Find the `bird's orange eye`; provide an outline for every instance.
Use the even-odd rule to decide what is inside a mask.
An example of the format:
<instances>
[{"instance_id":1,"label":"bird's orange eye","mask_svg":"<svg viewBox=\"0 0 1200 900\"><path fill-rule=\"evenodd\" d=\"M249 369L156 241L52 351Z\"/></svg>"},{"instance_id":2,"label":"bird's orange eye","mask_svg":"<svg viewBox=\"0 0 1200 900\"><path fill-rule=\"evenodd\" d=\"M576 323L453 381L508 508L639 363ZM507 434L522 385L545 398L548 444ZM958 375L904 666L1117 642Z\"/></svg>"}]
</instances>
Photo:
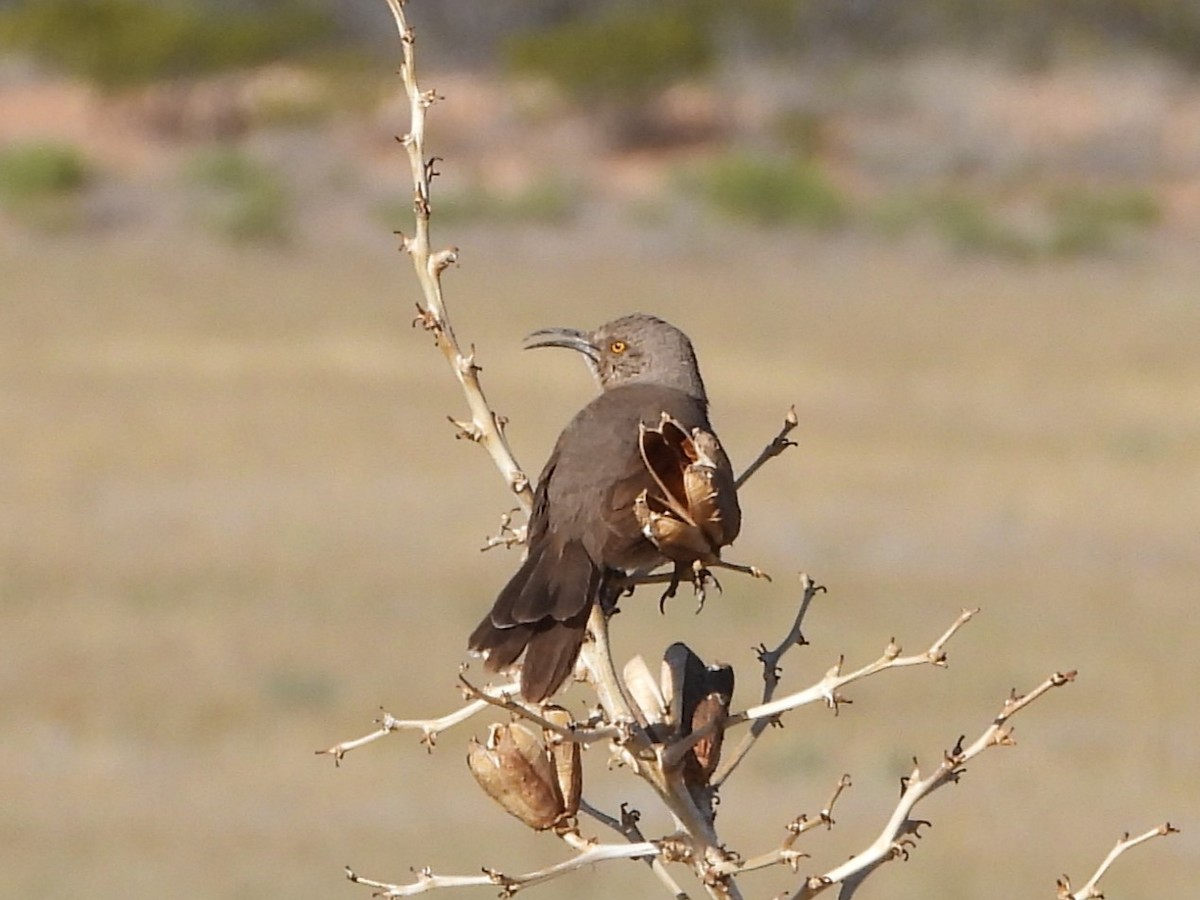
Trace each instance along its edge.
<instances>
[{"instance_id":1,"label":"bird's orange eye","mask_svg":"<svg viewBox=\"0 0 1200 900\"><path fill-rule=\"evenodd\" d=\"M610 352L617 355L623 354L627 349L627 345L624 341L616 340L610 344Z\"/></svg>"}]
</instances>

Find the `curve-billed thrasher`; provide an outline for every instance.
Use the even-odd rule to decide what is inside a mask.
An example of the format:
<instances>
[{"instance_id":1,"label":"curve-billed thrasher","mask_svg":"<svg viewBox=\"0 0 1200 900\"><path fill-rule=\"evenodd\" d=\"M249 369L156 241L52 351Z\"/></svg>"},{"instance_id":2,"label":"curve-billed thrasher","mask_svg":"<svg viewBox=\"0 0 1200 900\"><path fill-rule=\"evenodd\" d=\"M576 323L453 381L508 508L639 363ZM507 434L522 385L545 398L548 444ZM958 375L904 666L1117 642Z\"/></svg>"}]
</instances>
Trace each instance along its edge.
<instances>
[{"instance_id":1,"label":"curve-billed thrasher","mask_svg":"<svg viewBox=\"0 0 1200 900\"><path fill-rule=\"evenodd\" d=\"M636 313L610 322L590 333L567 329L549 329L531 334L528 347L565 347L584 354L603 391L565 427L539 478L527 534L527 556L469 639L470 650L484 653L488 670L505 669L525 653L520 679L522 696L538 703L557 691L574 669L593 604L613 602L623 575L646 572L669 561L682 568L718 563L720 548L736 538L741 523L732 468L709 426L705 390L690 341L682 331L655 317Z\"/></svg>"}]
</instances>

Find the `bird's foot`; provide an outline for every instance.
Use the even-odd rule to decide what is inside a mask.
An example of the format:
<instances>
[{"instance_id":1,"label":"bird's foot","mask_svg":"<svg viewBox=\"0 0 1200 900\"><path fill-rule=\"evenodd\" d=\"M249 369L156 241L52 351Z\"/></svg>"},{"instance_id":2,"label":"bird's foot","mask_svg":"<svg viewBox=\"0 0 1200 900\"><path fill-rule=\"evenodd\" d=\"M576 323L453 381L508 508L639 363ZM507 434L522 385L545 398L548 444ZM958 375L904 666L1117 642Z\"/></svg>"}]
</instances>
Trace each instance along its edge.
<instances>
[{"instance_id":1,"label":"bird's foot","mask_svg":"<svg viewBox=\"0 0 1200 900\"><path fill-rule=\"evenodd\" d=\"M698 560L692 564L692 581L694 592L697 602L696 614L700 613L704 606L707 594L707 589L709 585L715 586L718 592L723 592L721 584L712 572Z\"/></svg>"},{"instance_id":2,"label":"bird's foot","mask_svg":"<svg viewBox=\"0 0 1200 900\"><path fill-rule=\"evenodd\" d=\"M672 573L671 579L667 588L661 596L659 603L660 614L665 614L665 607L667 600L674 598L684 575L685 569L682 565L676 564Z\"/></svg>"}]
</instances>

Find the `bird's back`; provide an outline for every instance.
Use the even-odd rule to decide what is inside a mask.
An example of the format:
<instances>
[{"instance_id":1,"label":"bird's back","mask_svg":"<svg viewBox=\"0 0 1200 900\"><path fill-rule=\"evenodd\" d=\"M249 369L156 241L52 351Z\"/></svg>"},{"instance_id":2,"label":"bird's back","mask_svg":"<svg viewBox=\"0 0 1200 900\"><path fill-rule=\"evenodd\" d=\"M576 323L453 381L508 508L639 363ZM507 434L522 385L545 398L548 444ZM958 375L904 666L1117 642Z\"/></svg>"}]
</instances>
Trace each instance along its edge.
<instances>
[{"instance_id":1,"label":"bird's back","mask_svg":"<svg viewBox=\"0 0 1200 900\"><path fill-rule=\"evenodd\" d=\"M538 483L545 492L546 504L539 504L547 521L531 523L531 531L547 526L562 538L581 541L592 559L611 568L637 569L663 562L660 552L644 537L632 511L634 500L644 490L655 491L655 482L643 463L638 444L639 426L656 427L665 412L690 432L692 428L710 429L705 401L684 392L655 384L633 383L604 391L581 410L563 432ZM733 475L730 463L722 450L717 463L732 492ZM597 510L605 526L597 529ZM734 527L730 539L737 535Z\"/></svg>"}]
</instances>

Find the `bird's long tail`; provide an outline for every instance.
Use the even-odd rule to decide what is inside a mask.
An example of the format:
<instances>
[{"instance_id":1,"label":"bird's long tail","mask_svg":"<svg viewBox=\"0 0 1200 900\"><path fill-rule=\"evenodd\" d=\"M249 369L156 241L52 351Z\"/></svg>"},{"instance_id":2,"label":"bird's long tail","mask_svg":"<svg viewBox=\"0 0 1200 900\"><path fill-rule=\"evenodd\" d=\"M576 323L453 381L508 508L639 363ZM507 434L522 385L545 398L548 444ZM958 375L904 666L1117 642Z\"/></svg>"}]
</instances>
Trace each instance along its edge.
<instances>
[{"instance_id":1,"label":"bird's long tail","mask_svg":"<svg viewBox=\"0 0 1200 900\"><path fill-rule=\"evenodd\" d=\"M571 674L585 636L588 616L602 589L603 571L593 562L579 542L572 541L557 545L551 541L531 549L529 556L497 597L492 609L471 634L468 645L471 650L484 653L488 670L496 671L509 667L524 653L520 679L522 697L531 702L541 702L556 692Z\"/></svg>"}]
</instances>

